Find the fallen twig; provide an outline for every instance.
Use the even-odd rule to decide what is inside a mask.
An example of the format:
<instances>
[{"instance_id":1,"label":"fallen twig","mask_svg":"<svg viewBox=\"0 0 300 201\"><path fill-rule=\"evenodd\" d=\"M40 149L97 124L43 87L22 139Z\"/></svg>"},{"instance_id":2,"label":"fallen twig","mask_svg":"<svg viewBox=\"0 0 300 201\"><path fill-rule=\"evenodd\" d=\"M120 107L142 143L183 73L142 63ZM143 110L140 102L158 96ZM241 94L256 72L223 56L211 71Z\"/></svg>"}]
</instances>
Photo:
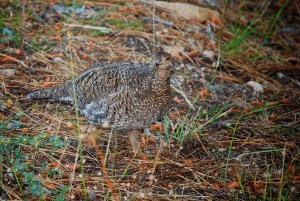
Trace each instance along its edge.
<instances>
[{"instance_id":1,"label":"fallen twig","mask_svg":"<svg viewBox=\"0 0 300 201\"><path fill-rule=\"evenodd\" d=\"M64 27L65 26L73 28L77 28L90 29L102 31L104 33L108 33L115 32L112 29L104 27L98 27L87 25L72 24L68 24L64 23Z\"/></svg>"}]
</instances>

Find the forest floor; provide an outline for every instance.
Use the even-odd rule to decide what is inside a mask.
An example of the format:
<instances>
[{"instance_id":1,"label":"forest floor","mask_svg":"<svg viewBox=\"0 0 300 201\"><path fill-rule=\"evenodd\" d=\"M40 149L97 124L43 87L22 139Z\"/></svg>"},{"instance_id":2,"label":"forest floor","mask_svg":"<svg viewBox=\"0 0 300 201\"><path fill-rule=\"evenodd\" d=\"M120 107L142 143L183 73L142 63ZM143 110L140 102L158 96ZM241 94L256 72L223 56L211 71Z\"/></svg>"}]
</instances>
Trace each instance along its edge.
<instances>
[{"instance_id":1,"label":"forest floor","mask_svg":"<svg viewBox=\"0 0 300 201\"><path fill-rule=\"evenodd\" d=\"M80 1L69 4L54 0L44 1L21 0L12 2L7 0L0 2L0 200L233 200L297 200L300 196L300 51L300 4L296 1L229 1L225 4L211 2L198 5L203 1L181 1L189 5L180 5L182 17L177 12L178 8L169 2L160 3L155 1ZM89 125L83 118L77 115L73 107L55 103L22 101L29 92L60 84L100 61L116 61L151 62L153 52L160 50L167 51L176 59L175 72L171 80L174 96L173 106L167 116L150 127L151 135L141 132L140 136L142 157L134 157L127 135L108 132L97 139L97 147L90 145L89 140L82 138L82 127ZM206 8L200 12L203 16L197 16L192 9ZM105 169L101 164L101 157L105 157Z\"/></svg>"}]
</instances>

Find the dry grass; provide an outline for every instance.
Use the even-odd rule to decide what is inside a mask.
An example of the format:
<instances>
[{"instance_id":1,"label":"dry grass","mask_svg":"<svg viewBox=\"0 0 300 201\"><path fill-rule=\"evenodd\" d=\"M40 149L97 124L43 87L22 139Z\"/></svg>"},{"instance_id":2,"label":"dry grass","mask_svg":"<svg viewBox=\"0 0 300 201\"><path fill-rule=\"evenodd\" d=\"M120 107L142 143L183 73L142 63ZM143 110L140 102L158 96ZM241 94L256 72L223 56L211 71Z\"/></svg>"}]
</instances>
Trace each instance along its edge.
<instances>
[{"instance_id":1,"label":"dry grass","mask_svg":"<svg viewBox=\"0 0 300 201\"><path fill-rule=\"evenodd\" d=\"M231 19L239 19L234 9L228 9L224 16L222 32L217 26L214 32L207 32L208 23L189 22L160 9L156 9L155 16L174 23L173 28L159 23L153 25L152 21L142 17L153 17L152 7L139 2L128 1L104 2L83 1L85 8L98 11L94 18L82 19L74 14L60 15L53 11L53 3L49 2L22 1L17 3L2 2L0 30L9 29L15 34L10 38L2 33L0 61L1 69L14 69L14 76L0 75L1 86L0 91L1 110L0 139L0 194L2 199L13 200L80 200L109 200L113 199L128 200L295 200L299 194L300 169L299 150L300 131L299 116L299 54L294 49L298 39L285 37L280 28L291 24L290 20L283 20L270 38L276 45L261 45L265 38L259 35L247 36L240 46L234 46L234 50L218 48L218 44L224 48L227 44L234 44L234 34L230 29ZM141 159L133 157L127 135L104 133L97 140L97 144L104 154L89 146L86 139L80 139L81 128L88 124L84 119L76 116L73 108L61 104L39 103L28 103L21 101L28 92L57 85L95 63L103 61L127 60L149 62L153 51L162 48L168 48L182 47L185 54L175 54L175 58L183 60L177 64L173 82L176 95L173 108L163 122L162 130L153 128L151 137L141 133L141 148L147 156ZM245 85L250 80L261 83L264 88L264 93L256 93ZM263 25L264 20L262 16L255 26L245 29L269 33L268 27ZM282 12L286 15L299 12L292 5ZM278 5L266 5L266 13L277 11ZM105 27L114 30L110 33L104 33L92 27ZM243 20L257 15L250 11L244 13ZM70 24L88 25L84 27L71 27ZM211 34L221 41L209 40ZM106 158L105 168L101 159ZM242 47L241 52L234 51ZM106 170L109 178L105 178ZM80 8L79 2L75 7ZM286 49L279 49L285 45ZM282 72L284 76L277 76Z\"/></svg>"}]
</instances>

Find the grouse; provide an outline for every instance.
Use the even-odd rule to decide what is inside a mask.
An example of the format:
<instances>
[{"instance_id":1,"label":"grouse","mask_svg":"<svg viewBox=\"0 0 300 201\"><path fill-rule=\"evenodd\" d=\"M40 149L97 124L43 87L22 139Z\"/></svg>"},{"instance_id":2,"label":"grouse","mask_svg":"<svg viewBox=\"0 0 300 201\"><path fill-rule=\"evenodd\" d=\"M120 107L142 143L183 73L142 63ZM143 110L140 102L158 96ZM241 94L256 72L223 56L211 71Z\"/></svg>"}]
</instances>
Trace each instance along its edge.
<instances>
[{"instance_id":1,"label":"grouse","mask_svg":"<svg viewBox=\"0 0 300 201\"><path fill-rule=\"evenodd\" d=\"M144 64L128 62L103 62L96 65L81 73L72 80L69 80L62 84L55 87L36 91L28 94L27 100L44 100L52 102L60 102L72 104L76 103L79 112L88 122L96 127L113 129L113 131L118 131L127 132L135 153L138 150L139 144L137 140L137 130L149 127L152 123L161 118L166 114L170 107L172 98L171 93L170 80L170 76L173 71L173 67L170 55L165 52L159 52L155 54L153 64Z\"/></svg>"}]
</instances>

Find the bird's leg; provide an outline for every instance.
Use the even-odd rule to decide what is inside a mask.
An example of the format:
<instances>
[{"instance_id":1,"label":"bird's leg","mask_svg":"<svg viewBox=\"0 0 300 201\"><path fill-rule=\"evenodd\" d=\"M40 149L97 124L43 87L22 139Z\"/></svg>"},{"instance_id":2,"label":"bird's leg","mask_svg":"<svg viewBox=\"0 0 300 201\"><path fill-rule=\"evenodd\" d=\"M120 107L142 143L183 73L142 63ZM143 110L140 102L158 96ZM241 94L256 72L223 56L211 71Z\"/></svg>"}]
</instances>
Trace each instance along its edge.
<instances>
[{"instance_id":1,"label":"bird's leg","mask_svg":"<svg viewBox=\"0 0 300 201\"><path fill-rule=\"evenodd\" d=\"M138 133L135 129L134 131L128 131L128 133L129 139L133 149L134 154L139 154L138 151L139 153L140 144L138 138Z\"/></svg>"}]
</instances>

